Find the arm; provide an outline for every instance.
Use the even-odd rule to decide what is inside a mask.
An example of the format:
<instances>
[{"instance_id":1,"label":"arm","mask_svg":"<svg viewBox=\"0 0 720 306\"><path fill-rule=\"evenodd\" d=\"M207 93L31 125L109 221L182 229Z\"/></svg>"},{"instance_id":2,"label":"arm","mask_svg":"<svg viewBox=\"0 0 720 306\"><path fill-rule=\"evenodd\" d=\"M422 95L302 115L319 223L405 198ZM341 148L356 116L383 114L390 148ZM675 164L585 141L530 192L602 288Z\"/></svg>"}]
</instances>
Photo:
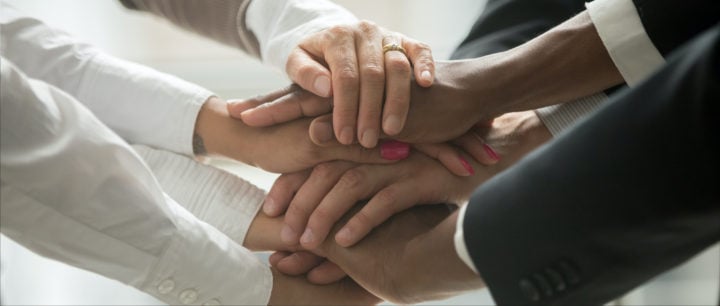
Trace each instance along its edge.
<instances>
[{"instance_id":1,"label":"arm","mask_svg":"<svg viewBox=\"0 0 720 306\"><path fill-rule=\"evenodd\" d=\"M280 1L201 1L197 0L171 1L124 0L123 3L132 8L149 11L183 27L225 43L247 50L288 74L291 80L307 90L323 97L333 96L335 108L336 138L345 144L351 144L356 137L362 145L368 148L375 147L381 130L380 123L382 118L382 128L390 133L402 128L409 103L407 95L412 74L421 86L431 86L434 78L434 66L429 46L365 21L359 22L350 12L332 2L323 0L315 1L286 0ZM391 43L401 44L407 51L407 58L399 52L383 53L382 46ZM242 119L254 126L265 126L272 123L248 114Z\"/></svg>"},{"instance_id":2,"label":"arm","mask_svg":"<svg viewBox=\"0 0 720 306\"><path fill-rule=\"evenodd\" d=\"M254 255L208 224L196 218L163 193L158 183L142 161L122 139L97 120L89 111L68 95L47 84L28 78L2 57L0 84L2 147L1 163L2 199L1 229L3 234L40 254L105 276L135 287L169 304L214 302L263 304L268 301L272 280L270 272Z\"/></svg>"}]
</instances>

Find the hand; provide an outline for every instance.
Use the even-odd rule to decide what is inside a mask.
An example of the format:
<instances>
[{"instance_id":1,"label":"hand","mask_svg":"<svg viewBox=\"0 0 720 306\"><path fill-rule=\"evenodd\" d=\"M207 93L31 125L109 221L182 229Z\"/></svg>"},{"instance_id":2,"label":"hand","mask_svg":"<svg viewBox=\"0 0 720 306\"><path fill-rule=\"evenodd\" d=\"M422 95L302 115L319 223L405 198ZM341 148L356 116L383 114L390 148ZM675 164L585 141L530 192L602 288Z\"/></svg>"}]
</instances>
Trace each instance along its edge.
<instances>
[{"instance_id":1,"label":"hand","mask_svg":"<svg viewBox=\"0 0 720 306\"><path fill-rule=\"evenodd\" d=\"M291 276L280 273L276 270L272 268L273 280L273 285L270 298L269 305L374 305L379 303L380 299L374 296L356 284L353 280L346 278L339 282L328 285L318 285L309 283L304 277Z\"/></svg>"},{"instance_id":2,"label":"hand","mask_svg":"<svg viewBox=\"0 0 720 306\"><path fill-rule=\"evenodd\" d=\"M367 21L362 21L351 25L336 26L306 37L290 54L286 69L290 79L305 89L321 97L333 97L333 109L334 134L341 144L352 144L356 134L359 142L367 148L374 148L379 138L381 118L383 131L392 136L402 130L409 105L410 84L413 76L419 86L428 87L432 85L434 80L434 62L429 46L385 29ZM249 126L266 126L277 122L267 120L270 116L251 110L242 114L242 118ZM402 46L407 51L407 56L399 51L383 52L383 46L392 43ZM328 113L332 106L328 104L324 109Z\"/></svg>"},{"instance_id":3,"label":"hand","mask_svg":"<svg viewBox=\"0 0 720 306\"><path fill-rule=\"evenodd\" d=\"M309 119L298 120L280 125L266 128L252 128L229 116L227 104L222 100L213 96L203 106L198 117L195 130L195 143L200 142L208 154L219 155L235 159L271 172L291 172L311 167L322 162L336 160L348 160L363 163L387 163L406 157L409 150L406 145L404 152L400 147L390 159L382 159L381 149L366 149L358 145L347 146L336 143L321 147L314 144L310 139L307 132L310 123Z\"/></svg>"},{"instance_id":4,"label":"hand","mask_svg":"<svg viewBox=\"0 0 720 306\"><path fill-rule=\"evenodd\" d=\"M459 177L451 174L435 161L421 154L413 154L407 159L392 165L359 165L348 162L335 162L318 165L313 170L283 175L275 182L268 195L263 209L272 217L285 213L285 226L281 233L282 241L289 245L301 243L303 248L314 249L324 240L333 225L354 203L371 197L369 202L357 215L353 216L335 237L338 244L345 246L353 245L390 216L417 204L430 203L461 203L467 200L474 189L482 183L506 168L551 137L533 111L503 115L495 120L493 128L485 132L486 137L504 158L494 166L482 167L471 161L477 171L471 177ZM458 145L466 146L476 145L472 135L465 135L456 141Z\"/></svg>"},{"instance_id":5,"label":"hand","mask_svg":"<svg viewBox=\"0 0 720 306\"><path fill-rule=\"evenodd\" d=\"M315 252L330 259L347 272L350 277L371 293L385 300L400 304L411 304L423 301L443 299L464 292L484 287L483 281L462 262L455 251L453 239L457 217L457 212L451 214L447 205L429 205L421 207L416 207L396 215L373 231L367 238L351 248L345 248L335 244L332 239L328 239Z\"/></svg>"},{"instance_id":6,"label":"hand","mask_svg":"<svg viewBox=\"0 0 720 306\"><path fill-rule=\"evenodd\" d=\"M313 111L331 103L328 98L319 97L294 85L260 96L230 103L228 107L231 116L238 118L244 115L247 109L255 109L257 114L262 114L267 122L280 123L291 121L298 118L297 114L301 113L301 117L311 117L317 114ZM413 146L418 150L439 161L457 176L472 176L473 169L458 149L446 144L422 144ZM312 132L310 136L312 141L321 146L337 146L337 142L334 137L332 115L327 115L314 119L309 127ZM479 137L472 137L465 140L467 152L483 165L492 165L498 161L498 157L494 150ZM398 142L384 142L381 148L381 155L387 159L400 159L407 156L408 148L407 144ZM472 146L470 142L477 142Z\"/></svg>"}]
</instances>

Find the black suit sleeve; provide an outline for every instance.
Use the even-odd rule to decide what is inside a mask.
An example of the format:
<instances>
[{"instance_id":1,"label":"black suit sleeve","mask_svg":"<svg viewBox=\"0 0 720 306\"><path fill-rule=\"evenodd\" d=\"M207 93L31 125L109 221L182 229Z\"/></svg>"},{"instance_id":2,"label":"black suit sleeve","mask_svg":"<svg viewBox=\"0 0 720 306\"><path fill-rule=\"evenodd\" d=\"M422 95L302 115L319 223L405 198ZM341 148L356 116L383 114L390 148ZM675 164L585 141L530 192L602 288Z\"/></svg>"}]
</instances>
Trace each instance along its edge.
<instances>
[{"instance_id":1,"label":"black suit sleeve","mask_svg":"<svg viewBox=\"0 0 720 306\"><path fill-rule=\"evenodd\" d=\"M665 56L672 52L677 47L687 42L693 37L717 24L720 20L720 1L712 0L633 0L643 25L655 47Z\"/></svg>"},{"instance_id":2,"label":"black suit sleeve","mask_svg":"<svg viewBox=\"0 0 720 306\"><path fill-rule=\"evenodd\" d=\"M671 56L664 68L640 86L620 93L603 108L572 130L528 156L516 166L501 174L478 189L468 205L464 221L465 242L474 263L498 304L571 304L578 305L601 304L619 296L664 271L676 266L720 240L720 97L720 24L709 30Z\"/></svg>"}]
</instances>

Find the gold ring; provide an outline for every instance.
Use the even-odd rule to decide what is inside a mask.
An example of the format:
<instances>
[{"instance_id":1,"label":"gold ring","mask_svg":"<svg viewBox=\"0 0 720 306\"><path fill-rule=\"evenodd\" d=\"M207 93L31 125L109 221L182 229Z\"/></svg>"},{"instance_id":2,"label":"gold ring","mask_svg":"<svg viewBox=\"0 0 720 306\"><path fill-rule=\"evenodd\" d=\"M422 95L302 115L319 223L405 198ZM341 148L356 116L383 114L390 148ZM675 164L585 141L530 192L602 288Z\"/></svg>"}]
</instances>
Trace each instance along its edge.
<instances>
[{"instance_id":1,"label":"gold ring","mask_svg":"<svg viewBox=\"0 0 720 306\"><path fill-rule=\"evenodd\" d=\"M407 56L406 50L401 46L398 44L394 43L390 43L383 46L383 53L386 53L390 51L398 51L402 53L406 56Z\"/></svg>"}]
</instances>

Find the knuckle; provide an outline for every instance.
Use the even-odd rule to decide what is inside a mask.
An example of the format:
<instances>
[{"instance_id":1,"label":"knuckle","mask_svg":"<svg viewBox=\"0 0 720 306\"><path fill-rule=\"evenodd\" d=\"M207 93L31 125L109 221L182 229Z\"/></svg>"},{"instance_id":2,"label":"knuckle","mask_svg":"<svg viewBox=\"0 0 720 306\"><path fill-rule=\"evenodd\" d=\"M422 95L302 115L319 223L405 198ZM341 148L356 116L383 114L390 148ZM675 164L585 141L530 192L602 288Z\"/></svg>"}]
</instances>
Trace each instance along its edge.
<instances>
[{"instance_id":1,"label":"knuckle","mask_svg":"<svg viewBox=\"0 0 720 306\"><path fill-rule=\"evenodd\" d=\"M362 73L363 79L368 79L372 81L384 80L385 74L384 69L380 65L374 64L366 64L362 69Z\"/></svg>"},{"instance_id":2,"label":"knuckle","mask_svg":"<svg viewBox=\"0 0 720 306\"><path fill-rule=\"evenodd\" d=\"M324 228L325 224L325 223L334 221L332 212L330 211L326 208L321 206L316 209L313 213L309 222L313 227L318 228Z\"/></svg>"},{"instance_id":3,"label":"knuckle","mask_svg":"<svg viewBox=\"0 0 720 306\"><path fill-rule=\"evenodd\" d=\"M352 36L352 30L347 27L348 26L342 25L332 26L328 31L328 33L334 38L338 38Z\"/></svg>"},{"instance_id":4,"label":"knuckle","mask_svg":"<svg viewBox=\"0 0 720 306\"><path fill-rule=\"evenodd\" d=\"M326 163L328 162L324 163L321 163L315 166L312 174L313 176L326 178L333 174L335 172L335 168L332 163Z\"/></svg>"},{"instance_id":5,"label":"knuckle","mask_svg":"<svg viewBox=\"0 0 720 306\"><path fill-rule=\"evenodd\" d=\"M384 205L387 205L383 208L388 208L392 213L395 210L391 208L395 206L394 205L398 198L398 194L396 189L392 187L388 187L383 190L376 195L376 196L380 202Z\"/></svg>"},{"instance_id":6,"label":"knuckle","mask_svg":"<svg viewBox=\"0 0 720 306\"><path fill-rule=\"evenodd\" d=\"M346 187L353 188L360 186L366 177L365 172L357 168L355 168L346 172L342 177L340 181L341 185Z\"/></svg>"},{"instance_id":7,"label":"knuckle","mask_svg":"<svg viewBox=\"0 0 720 306\"><path fill-rule=\"evenodd\" d=\"M427 43L421 42L417 42L416 44L418 48L424 50L431 51L431 47Z\"/></svg>"},{"instance_id":8,"label":"knuckle","mask_svg":"<svg viewBox=\"0 0 720 306\"><path fill-rule=\"evenodd\" d=\"M378 30L377 29L377 25L373 22L368 20L362 20L358 23L358 27L361 32L366 33L373 33Z\"/></svg>"},{"instance_id":9,"label":"knuckle","mask_svg":"<svg viewBox=\"0 0 720 306\"><path fill-rule=\"evenodd\" d=\"M410 65L406 58L404 57L396 57L388 60L386 60L386 67L390 70L396 73L401 74L409 74L410 72Z\"/></svg>"},{"instance_id":10,"label":"knuckle","mask_svg":"<svg viewBox=\"0 0 720 306\"><path fill-rule=\"evenodd\" d=\"M353 217L354 221L353 221L355 226L364 228L367 227L373 227L376 222L373 221L373 218L366 213L365 210L360 210L360 211L356 213Z\"/></svg>"}]
</instances>

